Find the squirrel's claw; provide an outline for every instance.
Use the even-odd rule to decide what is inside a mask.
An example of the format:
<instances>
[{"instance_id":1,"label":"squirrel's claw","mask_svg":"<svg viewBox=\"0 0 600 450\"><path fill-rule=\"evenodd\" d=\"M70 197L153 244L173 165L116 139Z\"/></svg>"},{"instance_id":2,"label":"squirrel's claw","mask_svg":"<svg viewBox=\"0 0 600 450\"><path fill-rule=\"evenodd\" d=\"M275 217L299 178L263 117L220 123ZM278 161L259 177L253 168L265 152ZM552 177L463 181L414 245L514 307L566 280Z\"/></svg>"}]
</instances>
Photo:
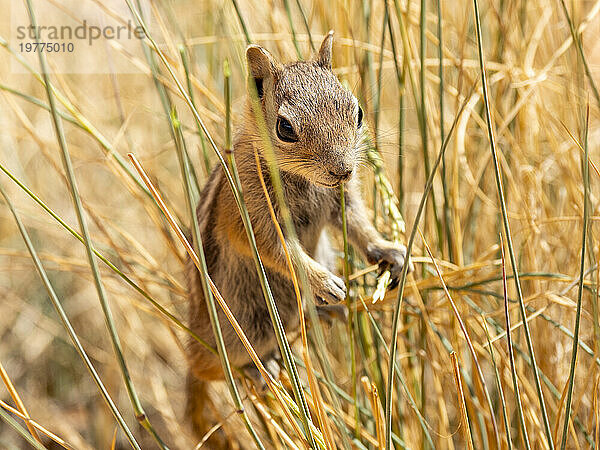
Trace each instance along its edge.
<instances>
[{"instance_id":1,"label":"squirrel's claw","mask_svg":"<svg viewBox=\"0 0 600 450\"><path fill-rule=\"evenodd\" d=\"M385 241L369 245L367 252L367 258L369 262L379 264L378 276L388 269L390 276L391 281L388 287L388 291L394 288L398 285L404 265L407 260L406 246ZM408 258L409 272L414 269L412 262Z\"/></svg>"},{"instance_id":2,"label":"squirrel's claw","mask_svg":"<svg viewBox=\"0 0 600 450\"><path fill-rule=\"evenodd\" d=\"M327 273L326 276L321 279L320 285L313 289L315 297L318 303L323 302L320 304L338 304L346 298L346 287L344 282L342 279L331 273Z\"/></svg>"}]
</instances>

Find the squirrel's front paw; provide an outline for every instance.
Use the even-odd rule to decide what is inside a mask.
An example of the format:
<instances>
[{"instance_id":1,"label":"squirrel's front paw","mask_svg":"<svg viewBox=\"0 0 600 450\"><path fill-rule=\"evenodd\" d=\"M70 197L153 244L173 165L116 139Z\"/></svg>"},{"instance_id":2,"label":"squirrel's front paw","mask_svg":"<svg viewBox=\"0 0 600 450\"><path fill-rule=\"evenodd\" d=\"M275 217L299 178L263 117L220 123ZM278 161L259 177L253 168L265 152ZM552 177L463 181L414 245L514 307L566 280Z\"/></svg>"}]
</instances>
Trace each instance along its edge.
<instances>
[{"instance_id":1,"label":"squirrel's front paw","mask_svg":"<svg viewBox=\"0 0 600 450\"><path fill-rule=\"evenodd\" d=\"M407 258L406 247L402 245L385 241L374 244L369 244L367 248L367 259L372 264L379 264L380 270L382 271L389 270L391 277L389 288L393 288L397 285ZM407 270L412 271L413 269L412 262L408 261L409 266Z\"/></svg>"},{"instance_id":2,"label":"squirrel's front paw","mask_svg":"<svg viewBox=\"0 0 600 450\"><path fill-rule=\"evenodd\" d=\"M346 287L343 280L330 272L325 271L317 276L313 281L312 289L317 301L323 304L338 304L346 298Z\"/></svg>"}]
</instances>

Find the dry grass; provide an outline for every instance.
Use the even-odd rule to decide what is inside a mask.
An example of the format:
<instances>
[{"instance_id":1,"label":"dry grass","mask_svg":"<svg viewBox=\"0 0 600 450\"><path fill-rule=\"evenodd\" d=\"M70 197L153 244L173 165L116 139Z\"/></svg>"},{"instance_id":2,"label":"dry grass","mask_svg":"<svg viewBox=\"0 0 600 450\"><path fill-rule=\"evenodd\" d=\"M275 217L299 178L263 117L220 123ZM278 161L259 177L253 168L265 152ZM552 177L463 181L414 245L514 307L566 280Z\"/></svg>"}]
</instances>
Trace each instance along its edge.
<instances>
[{"instance_id":1,"label":"dry grass","mask_svg":"<svg viewBox=\"0 0 600 450\"><path fill-rule=\"evenodd\" d=\"M350 251L353 327L340 323L322 332L309 326L306 342L313 372L306 377L301 338L289 336L309 406L317 445L381 449L392 434L396 448L459 448L470 446L477 448L559 448L567 429L565 448L597 448L599 431L600 325L597 258L599 105L595 90L599 57L600 2L568 2L567 9L577 37L575 44L561 2L496 0L479 4L489 100L484 102L473 2L441 2L443 39L441 84L437 1L427 2L424 16L418 1L366 2L257 1L193 2L152 2L147 9L151 33L184 90L191 85L196 110L220 149L226 146L223 62L230 60L234 126L245 89L243 20L252 39L287 60L311 55L310 37L317 46L326 30L335 29L334 68L362 102L376 148L383 162L363 172L365 193L381 232L392 237L402 229L391 193L398 197L409 238L429 174L448 134L444 161L438 169L411 248L416 271L407 278L401 303L395 288L374 304L375 273ZM218 162L177 84L155 51L153 64L140 52L124 59L139 71L135 74L50 75L72 162L94 248L148 295L144 297L101 260L99 270L129 373L149 422L169 448L188 449L196 447L184 415L187 333L176 321L186 322L185 250L138 178L125 154L134 152L180 225L191 228L177 152L185 144L201 186L206 178L204 147L212 166ZM0 364L5 369L0 386L0 448L17 448L39 436L75 448L129 448L128 441L103 399L52 306L6 201L0 202ZM101 379L142 449L157 447L156 440L138 423L108 334L84 246L7 175L14 176L73 229L80 231L52 122L37 60L33 60L36 74L11 72L17 44L1 34L0 65L0 185L22 220L54 290ZM299 419L289 377L283 374L282 385L272 384L275 395L258 396L246 381L236 383L251 424L266 448L306 448L306 431ZM224 383L214 383L215 413L233 448L252 448L252 443ZM392 403L385 407L394 310L399 316ZM545 422L520 310L519 297L527 316L547 418ZM570 371L575 325L579 317L579 350L571 381ZM585 195L589 198L586 252L582 253ZM498 167L493 163L486 106L489 110ZM518 268L521 297L516 287L508 241ZM106 54L89 55L94 68L106 64ZM70 9L72 17L84 19L87 5ZM588 191L584 176L586 150L590 159ZM180 45L189 60L189 80L181 58ZM113 14L110 2L105 13L125 21L133 16ZM319 387L315 405L308 386L313 374L312 387ZM497 174L505 191L502 202L498 195ZM340 270L343 264L343 242L339 233ZM124 50L111 47L116 59L124 57ZM306 12L310 38L298 5ZM507 322L514 352L507 347ZM503 223L503 201L510 230ZM27 8L12 1L10 8Z\"/></svg>"}]
</instances>

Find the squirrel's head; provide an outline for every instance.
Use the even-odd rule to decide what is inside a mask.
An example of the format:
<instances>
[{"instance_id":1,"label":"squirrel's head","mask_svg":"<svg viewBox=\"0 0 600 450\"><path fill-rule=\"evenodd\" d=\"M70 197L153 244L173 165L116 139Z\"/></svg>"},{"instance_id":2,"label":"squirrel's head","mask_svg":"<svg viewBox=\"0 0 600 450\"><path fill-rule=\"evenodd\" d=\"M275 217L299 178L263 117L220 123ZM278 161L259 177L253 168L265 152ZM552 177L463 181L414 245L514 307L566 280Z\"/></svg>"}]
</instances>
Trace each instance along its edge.
<instances>
[{"instance_id":1,"label":"squirrel's head","mask_svg":"<svg viewBox=\"0 0 600 450\"><path fill-rule=\"evenodd\" d=\"M248 46L246 53L250 78L249 83L254 83L280 169L299 175L318 185L329 187L337 186L351 177L355 171L361 158L359 141L361 137L363 113L355 96L343 87L331 70L333 31L329 31L322 43L319 52L312 60L281 64L265 49L256 45Z\"/></svg>"}]
</instances>

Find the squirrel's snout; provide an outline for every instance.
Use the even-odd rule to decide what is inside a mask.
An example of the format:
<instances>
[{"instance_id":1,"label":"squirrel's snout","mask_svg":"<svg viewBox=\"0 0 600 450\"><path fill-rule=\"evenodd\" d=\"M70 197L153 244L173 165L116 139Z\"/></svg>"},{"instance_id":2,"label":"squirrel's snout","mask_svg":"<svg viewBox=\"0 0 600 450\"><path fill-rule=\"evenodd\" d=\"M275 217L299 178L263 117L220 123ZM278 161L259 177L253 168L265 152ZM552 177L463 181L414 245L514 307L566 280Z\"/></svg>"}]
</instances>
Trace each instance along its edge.
<instances>
[{"instance_id":1,"label":"squirrel's snout","mask_svg":"<svg viewBox=\"0 0 600 450\"><path fill-rule=\"evenodd\" d=\"M334 177L338 179L340 182L347 181L351 176L354 170L350 169L343 169L337 171L329 170L329 174Z\"/></svg>"}]
</instances>

